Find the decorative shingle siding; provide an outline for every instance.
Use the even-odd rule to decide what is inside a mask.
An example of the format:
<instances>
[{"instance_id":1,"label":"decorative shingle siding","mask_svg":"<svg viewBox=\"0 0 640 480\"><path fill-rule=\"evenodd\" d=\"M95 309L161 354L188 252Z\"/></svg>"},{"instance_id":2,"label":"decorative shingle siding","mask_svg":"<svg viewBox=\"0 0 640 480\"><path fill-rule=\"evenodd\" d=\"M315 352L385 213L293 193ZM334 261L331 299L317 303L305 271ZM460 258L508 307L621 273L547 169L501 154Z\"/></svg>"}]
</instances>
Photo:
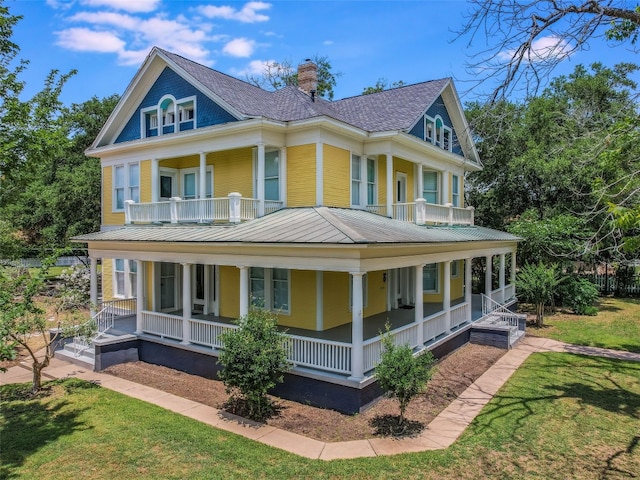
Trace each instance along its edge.
<instances>
[{"instance_id":1,"label":"decorative shingle siding","mask_svg":"<svg viewBox=\"0 0 640 480\"><path fill-rule=\"evenodd\" d=\"M143 100L139 105L116 140L116 144L141 138L141 129L140 109L156 106L164 95L170 94L179 99L196 95L196 119L198 128L236 121L236 118L201 92L194 86L185 80L168 67L166 67L152 86ZM193 130L193 122L185 122L180 125L181 130ZM173 126L167 126L163 128L163 133L173 133ZM151 132L147 132L147 136L151 136Z\"/></svg>"}]
</instances>

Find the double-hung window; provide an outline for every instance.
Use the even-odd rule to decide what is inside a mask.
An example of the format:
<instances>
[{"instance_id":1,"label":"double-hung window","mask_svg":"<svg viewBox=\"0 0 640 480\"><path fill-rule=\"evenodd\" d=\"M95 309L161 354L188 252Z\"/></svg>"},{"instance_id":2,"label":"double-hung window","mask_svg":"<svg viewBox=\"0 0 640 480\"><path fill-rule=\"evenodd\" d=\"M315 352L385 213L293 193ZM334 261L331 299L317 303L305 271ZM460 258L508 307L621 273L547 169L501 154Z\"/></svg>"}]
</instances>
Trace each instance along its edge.
<instances>
[{"instance_id":1,"label":"double-hung window","mask_svg":"<svg viewBox=\"0 0 640 480\"><path fill-rule=\"evenodd\" d=\"M113 264L113 296L116 297L126 298L135 297L137 278L137 263L135 260L119 259L114 259Z\"/></svg>"},{"instance_id":2,"label":"double-hung window","mask_svg":"<svg viewBox=\"0 0 640 480\"><path fill-rule=\"evenodd\" d=\"M119 165L114 167L114 204L113 206L114 210L124 210L125 192L125 169L124 165Z\"/></svg>"},{"instance_id":3,"label":"double-hung window","mask_svg":"<svg viewBox=\"0 0 640 480\"><path fill-rule=\"evenodd\" d=\"M459 269L460 261L456 260L455 260L450 263L450 271L451 277L455 278L459 276Z\"/></svg>"},{"instance_id":4,"label":"double-hung window","mask_svg":"<svg viewBox=\"0 0 640 480\"><path fill-rule=\"evenodd\" d=\"M460 181L459 176L455 175L452 175L452 205L455 207L460 207Z\"/></svg>"},{"instance_id":5,"label":"double-hung window","mask_svg":"<svg viewBox=\"0 0 640 480\"><path fill-rule=\"evenodd\" d=\"M277 150L265 151L265 185L264 183L265 200L269 200L276 201L280 200L280 166L279 156L280 152Z\"/></svg>"},{"instance_id":6,"label":"double-hung window","mask_svg":"<svg viewBox=\"0 0 640 480\"><path fill-rule=\"evenodd\" d=\"M290 312L290 271L286 269L251 267L250 272L250 297L252 306L287 314Z\"/></svg>"},{"instance_id":7,"label":"double-hung window","mask_svg":"<svg viewBox=\"0 0 640 480\"><path fill-rule=\"evenodd\" d=\"M351 159L351 202L352 206L361 206L361 196L362 180L361 161L361 157L358 155L352 154Z\"/></svg>"},{"instance_id":8,"label":"double-hung window","mask_svg":"<svg viewBox=\"0 0 640 480\"><path fill-rule=\"evenodd\" d=\"M114 296L121 297L125 297L125 259L114 259Z\"/></svg>"},{"instance_id":9,"label":"double-hung window","mask_svg":"<svg viewBox=\"0 0 640 480\"><path fill-rule=\"evenodd\" d=\"M438 172L434 171L423 171L423 190L422 194L427 203L435 204L439 204L439 196L438 187L439 181L438 176Z\"/></svg>"},{"instance_id":10,"label":"double-hung window","mask_svg":"<svg viewBox=\"0 0 640 480\"><path fill-rule=\"evenodd\" d=\"M367 205L373 205L377 204L377 190L376 173L377 167L375 158L367 158Z\"/></svg>"},{"instance_id":11,"label":"double-hung window","mask_svg":"<svg viewBox=\"0 0 640 480\"><path fill-rule=\"evenodd\" d=\"M431 263L433 264L428 264L423 267L423 291L426 293L438 293L438 263Z\"/></svg>"},{"instance_id":12,"label":"double-hung window","mask_svg":"<svg viewBox=\"0 0 640 480\"><path fill-rule=\"evenodd\" d=\"M113 166L113 211L124 211L124 204L126 200L132 200L136 203L140 201L140 175L138 163L130 163L132 164L119 165Z\"/></svg>"}]
</instances>

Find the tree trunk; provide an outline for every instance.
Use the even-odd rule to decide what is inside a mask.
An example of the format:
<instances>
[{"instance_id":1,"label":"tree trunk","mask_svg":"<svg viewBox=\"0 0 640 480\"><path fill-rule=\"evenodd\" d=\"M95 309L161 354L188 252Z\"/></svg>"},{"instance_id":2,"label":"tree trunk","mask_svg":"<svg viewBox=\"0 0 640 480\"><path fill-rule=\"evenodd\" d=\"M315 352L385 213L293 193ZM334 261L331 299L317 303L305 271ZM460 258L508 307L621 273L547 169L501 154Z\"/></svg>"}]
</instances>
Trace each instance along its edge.
<instances>
[{"instance_id":1,"label":"tree trunk","mask_svg":"<svg viewBox=\"0 0 640 480\"><path fill-rule=\"evenodd\" d=\"M544 304L537 304L536 307L536 320L537 328L542 328L543 326L543 320Z\"/></svg>"},{"instance_id":2,"label":"tree trunk","mask_svg":"<svg viewBox=\"0 0 640 480\"><path fill-rule=\"evenodd\" d=\"M41 373L44 366L42 362L34 362L32 368L33 377L32 384L32 394L38 393L41 388Z\"/></svg>"}]
</instances>

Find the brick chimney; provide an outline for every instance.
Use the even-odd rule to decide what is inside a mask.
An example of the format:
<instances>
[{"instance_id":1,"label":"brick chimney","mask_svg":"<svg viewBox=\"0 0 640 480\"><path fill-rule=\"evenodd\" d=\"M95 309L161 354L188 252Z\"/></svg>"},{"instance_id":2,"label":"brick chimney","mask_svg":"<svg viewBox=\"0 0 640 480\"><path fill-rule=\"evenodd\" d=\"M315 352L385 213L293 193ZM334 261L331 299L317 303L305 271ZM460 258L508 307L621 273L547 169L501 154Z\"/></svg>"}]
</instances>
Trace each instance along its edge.
<instances>
[{"instance_id":1,"label":"brick chimney","mask_svg":"<svg viewBox=\"0 0 640 480\"><path fill-rule=\"evenodd\" d=\"M312 59L306 59L305 62L298 66L298 86L300 90L313 97L315 97L317 86L317 65L310 60Z\"/></svg>"}]
</instances>

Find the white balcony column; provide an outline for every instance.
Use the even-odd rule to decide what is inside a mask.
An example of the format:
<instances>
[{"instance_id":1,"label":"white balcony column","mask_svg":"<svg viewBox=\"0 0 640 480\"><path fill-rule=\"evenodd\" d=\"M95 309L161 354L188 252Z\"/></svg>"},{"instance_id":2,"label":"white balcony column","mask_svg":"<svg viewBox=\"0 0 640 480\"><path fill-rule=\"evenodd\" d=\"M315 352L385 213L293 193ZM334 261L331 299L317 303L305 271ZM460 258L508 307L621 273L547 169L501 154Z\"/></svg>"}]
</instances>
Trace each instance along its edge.
<instances>
[{"instance_id":1,"label":"white balcony column","mask_svg":"<svg viewBox=\"0 0 640 480\"><path fill-rule=\"evenodd\" d=\"M466 258L465 261L465 278L464 282L465 288L465 301L467 304L467 321L471 322L473 318L472 316L473 312L472 311L472 258Z\"/></svg>"},{"instance_id":2,"label":"white balcony column","mask_svg":"<svg viewBox=\"0 0 640 480\"><path fill-rule=\"evenodd\" d=\"M394 182L393 175L393 157L391 153L386 153L386 208L388 217L393 217Z\"/></svg>"},{"instance_id":3,"label":"white balcony column","mask_svg":"<svg viewBox=\"0 0 640 480\"><path fill-rule=\"evenodd\" d=\"M492 285L492 255L487 255L485 259L486 266L485 267L485 295L491 299Z\"/></svg>"},{"instance_id":4,"label":"white balcony column","mask_svg":"<svg viewBox=\"0 0 640 480\"><path fill-rule=\"evenodd\" d=\"M441 175L442 204L446 204L451 202L450 194L449 177L449 172L445 171Z\"/></svg>"},{"instance_id":5,"label":"white balcony column","mask_svg":"<svg viewBox=\"0 0 640 480\"><path fill-rule=\"evenodd\" d=\"M316 144L316 173L315 177L316 197L316 205L321 207L324 203L324 169L323 144L320 140Z\"/></svg>"},{"instance_id":6,"label":"white balcony column","mask_svg":"<svg viewBox=\"0 0 640 480\"><path fill-rule=\"evenodd\" d=\"M415 194L415 198L422 198L424 189L423 182L423 168L421 164L415 164L415 173L417 182L416 183L417 190Z\"/></svg>"},{"instance_id":7,"label":"white balcony column","mask_svg":"<svg viewBox=\"0 0 640 480\"><path fill-rule=\"evenodd\" d=\"M499 287L500 291L499 296L499 301L501 304L504 303L505 297L504 299L505 291L505 254L501 253L499 256Z\"/></svg>"},{"instance_id":8,"label":"white balcony column","mask_svg":"<svg viewBox=\"0 0 640 480\"><path fill-rule=\"evenodd\" d=\"M145 302L144 294L145 270L145 262L140 260L136 260L136 329L134 333L138 335L143 333L142 316L142 312L144 308Z\"/></svg>"},{"instance_id":9,"label":"white balcony column","mask_svg":"<svg viewBox=\"0 0 640 480\"><path fill-rule=\"evenodd\" d=\"M415 223L418 225L424 225L426 222L426 200L423 198L417 198L415 201Z\"/></svg>"},{"instance_id":10,"label":"white balcony column","mask_svg":"<svg viewBox=\"0 0 640 480\"><path fill-rule=\"evenodd\" d=\"M159 164L159 160L154 157L151 161L151 199L154 203L159 201L160 195Z\"/></svg>"},{"instance_id":11,"label":"white balcony column","mask_svg":"<svg viewBox=\"0 0 640 480\"><path fill-rule=\"evenodd\" d=\"M182 301L183 317L183 338L180 343L185 345L190 343L190 330L191 308L191 264L187 263L182 263L182 273L183 287L182 291L183 295Z\"/></svg>"},{"instance_id":12,"label":"white balcony column","mask_svg":"<svg viewBox=\"0 0 640 480\"><path fill-rule=\"evenodd\" d=\"M351 379L362 379L364 376L364 362L363 317L363 272L351 272L352 280L352 334L351 357Z\"/></svg>"},{"instance_id":13,"label":"white balcony column","mask_svg":"<svg viewBox=\"0 0 640 480\"><path fill-rule=\"evenodd\" d=\"M446 203L445 205L448 209L448 219L447 221L449 226L453 225L453 204L451 203Z\"/></svg>"},{"instance_id":14,"label":"white balcony column","mask_svg":"<svg viewBox=\"0 0 640 480\"><path fill-rule=\"evenodd\" d=\"M207 193L206 192L206 153L200 151L199 155L200 159L199 166L199 198L202 199L206 198Z\"/></svg>"},{"instance_id":15,"label":"white balcony column","mask_svg":"<svg viewBox=\"0 0 640 480\"><path fill-rule=\"evenodd\" d=\"M279 152L280 164L280 171L279 169L280 177L280 200L285 208L287 204L287 147L282 147Z\"/></svg>"},{"instance_id":16,"label":"white balcony column","mask_svg":"<svg viewBox=\"0 0 640 480\"><path fill-rule=\"evenodd\" d=\"M240 302L239 309L240 317L246 316L249 312L249 267L245 266L239 266L237 267L240 271Z\"/></svg>"},{"instance_id":17,"label":"white balcony column","mask_svg":"<svg viewBox=\"0 0 640 480\"><path fill-rule=\"evenodd\" d=\"M265 146L262 142L257 145L257 165L256 196L258 200L258 217L264 216L265 186Z\"/></svg>"},{"instance_id":18,"label":"white balcony column","mask_svg":"<svg viewBox=\"0 0 640 480\"><path fill-rule=\"evenodd\" d=\"M131 212L131 207L135 202L132 200L125 200L124 203L125 223L126 225L133 223L132 221Z\"/></svg>"},{"instance_id":19,"label":"white balcony column","mask_svg":"<svg viewBox=\"0 0 640 480\"><path fill-rule=\"evenodd\" d=\"M241 223L241 194L238 192L232 192L228 194L229 202L229 223Z\"/></svg>"},{"instance_id":20,"label":"white balcony column","mask_svg":"<svg viewBox=\"0 0 640 480\"><path fill-rule=\"evenodd\" d=\"M97 287L98 283L97 272L97 258L92 256L90 259L90 314L92 318L96 314L96 310L98 299L98 294Z\"/></svg>"},{"instance_id":21,"label":"white balcony column","mask_svg":"<svg viewBox=\"0 0 640 480\"><path fill-rule=\"evenodd\" d=\"M445 311L446 321L448 331L450 331L451 325L451 261L449 260L443 262L443 310Z\"/></svg>"},{"instance_id":22,"label":"white balcony column","mask_svg":"<svg viewBox=\"0 0 640 480\"><path fill-rule=\"evenodd\" d=\"M178 208L177 203L181 201L181 197L171 197L170 200L170 207L171 223L175 224L179 222L178 213Z\"/></svg>"},{"instance_id":23,"label":"white balcony column","mask_svg":"<svg viewBox=\"0 0 640 480\"><path fill-rule=\"evenodd\" d=\"M414 320L417 325L417 340L416 345L422 349L424 342L424 318L423 287L423 270L424 264L419 264L414 267L415 271L415 315Z\"/></svg>"}]
</instances>

